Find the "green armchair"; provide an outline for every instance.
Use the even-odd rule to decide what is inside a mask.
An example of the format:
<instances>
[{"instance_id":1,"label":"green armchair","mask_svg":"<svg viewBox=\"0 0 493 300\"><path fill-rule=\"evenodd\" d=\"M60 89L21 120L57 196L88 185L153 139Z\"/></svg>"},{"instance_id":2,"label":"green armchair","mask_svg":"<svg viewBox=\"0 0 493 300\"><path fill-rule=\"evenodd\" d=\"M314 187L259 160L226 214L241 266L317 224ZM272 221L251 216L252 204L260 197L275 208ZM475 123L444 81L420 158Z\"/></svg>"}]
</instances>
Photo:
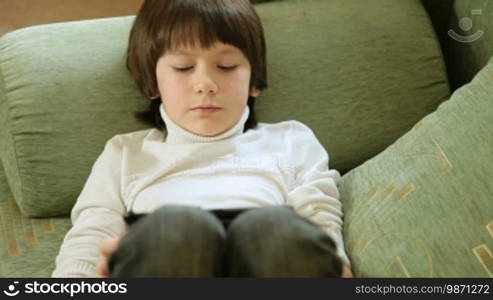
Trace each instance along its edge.
<instances>
[{"instance_id":1,"label":"green armchair","mask_svg":"<svg viewBox=\"0 0 493 300\"><path fill-rule=\"evenodd\" d=\"M296 119L309 125L329 152L331 165L344 175L339 187L345 212L344 237L355 275L359 277L493 277L493 142L493 130L490 123L493 118L493 8L487 0L468 1L390 0L366 1L284 0L255 4L264 23L268 48L269 88L256 100L257 116L262 123ZM69 213L104 143L113 135L146 128L132 115L148 103L139 93L125 67L126 44L133 16L119 17L35 26L8 33L0 38L0 277L50 277L62 239L71 225ZM484 32L475 41L459 42L449 34L449 30L467 39L478 31Z\"/></svg>"}]
</instances>

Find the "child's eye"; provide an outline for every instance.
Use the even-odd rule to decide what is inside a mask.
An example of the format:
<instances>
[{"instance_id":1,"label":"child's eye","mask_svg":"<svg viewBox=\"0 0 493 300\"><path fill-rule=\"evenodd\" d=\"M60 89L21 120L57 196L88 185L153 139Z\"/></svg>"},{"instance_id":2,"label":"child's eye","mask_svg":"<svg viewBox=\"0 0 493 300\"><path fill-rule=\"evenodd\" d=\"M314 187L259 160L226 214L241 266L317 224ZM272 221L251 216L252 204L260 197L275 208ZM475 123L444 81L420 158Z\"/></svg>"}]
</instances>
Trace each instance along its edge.
<instances>
[{"instance_id":1,"label":"child's eye","mask_svg":"<svg viewBox=\"0 0 493 300\"><path fill-rule=\"evenodd\" d=\"M193 67L193 66L189 67L173 67L173 69L179 72L186 72L194 68ZM232 70L236 69L237 66L218 66L221 70L226 71L232 71Z\"/></svg>"},{"instance_id":2,"label":"child's eye","mask_svg":"<svg viewBox=\"0 0 493 300\"><path fill-rule=\"evenodd\" d=\"M218 66L219 68L225 71L230 71L234 70L237 66Z\"/></svg>"},{"instance_id":3,"label":"child's eye","mask_svg":"<svg viewBox=\"0 0 493 300\"><path fill-rule=\"evenodd\" d=\"M173 67L173 69L179 72L186 72L192 69L194 67Z\"/></svg>"}]
</instances>

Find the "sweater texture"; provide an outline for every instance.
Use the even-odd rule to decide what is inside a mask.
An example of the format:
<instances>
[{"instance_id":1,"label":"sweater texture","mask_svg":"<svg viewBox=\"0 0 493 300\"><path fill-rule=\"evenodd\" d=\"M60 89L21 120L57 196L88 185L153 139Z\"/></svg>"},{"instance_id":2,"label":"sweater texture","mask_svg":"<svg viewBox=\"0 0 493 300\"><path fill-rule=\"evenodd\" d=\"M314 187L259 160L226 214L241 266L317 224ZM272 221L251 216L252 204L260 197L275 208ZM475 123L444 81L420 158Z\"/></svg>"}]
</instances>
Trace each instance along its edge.
<instances>
[{"instance_id":1,"label":"sweater texture","mask_svg":"<svg viewBox=\"0 0 493 300\"><path fill-rule=\"evenodd\" d=\"M244 126L249 114L248 106L238 123L225 132L213 137L200 136L187 131L171 120L161 105L161 115L167 127L166 133L155 128L117 135L110 139L97 159L71 214L73 226L66 235L57 258L53 277L77 277L94 274L99 256L99 244L105 238L119 236L125 233L126 227L123 216L131 210L137 213L148 213L164 205L190 205L208 210L217 209L242 209L273 205L290 205L298 213L321 227L336 243L338 256L349 265L342 238L342 207L337 186L341 176L337 171L329 168L329 156L312 131L303 123L296 121L286 121L273 124L259 123L256 128L244 131Z\"/></svg>"}]
</instances>

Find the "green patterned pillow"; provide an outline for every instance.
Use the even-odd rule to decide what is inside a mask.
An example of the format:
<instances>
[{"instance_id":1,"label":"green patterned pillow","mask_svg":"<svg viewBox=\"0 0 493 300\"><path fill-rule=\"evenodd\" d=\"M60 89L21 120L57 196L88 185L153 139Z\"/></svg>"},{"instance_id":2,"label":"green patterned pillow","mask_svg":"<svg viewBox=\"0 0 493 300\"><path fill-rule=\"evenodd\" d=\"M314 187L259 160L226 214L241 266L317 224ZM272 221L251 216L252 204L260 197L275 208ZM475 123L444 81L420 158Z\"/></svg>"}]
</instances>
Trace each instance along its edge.
<instances>
[{"instance_id":1,"label":"green patterned pillow","mask_svg":"<svg viewBox=\"0 0 493 300\"><path fill-rule=\"evenodd\" d=\"M433 113L416 124L414 128L380 154L344 176L340 186L345 212L345 224L344 233L347 247L357 276L368 277L493 277L493 126L493 58L471 83L459 89Z\"/></svg>"}]
</instances>

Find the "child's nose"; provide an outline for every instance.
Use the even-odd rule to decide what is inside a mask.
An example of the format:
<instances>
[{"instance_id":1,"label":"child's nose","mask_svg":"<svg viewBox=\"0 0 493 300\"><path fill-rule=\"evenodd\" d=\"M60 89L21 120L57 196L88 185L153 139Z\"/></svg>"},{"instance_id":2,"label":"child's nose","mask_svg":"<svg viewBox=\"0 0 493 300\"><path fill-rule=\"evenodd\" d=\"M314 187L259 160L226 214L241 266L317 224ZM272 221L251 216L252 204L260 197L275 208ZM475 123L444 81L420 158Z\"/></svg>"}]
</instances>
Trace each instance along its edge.
<instances>
[{"instance_id":1,"label":"child's nose","mask_svg":"<svg viewBox=\"0 0 493 300\"><path fill-rule=\"evenodd\" d=\"M201 72L201 73L196 75L196 80L194 85L194 89L196 93L203 94L213 94L217 93L218 87L217 85L211 76L205 72Z\"/></svg>"},{"instance_id":2,"label":"child's nose","mask_svg":"<svg viewBox=\"0 0 493 300\"><path fill-rule=\"evenodd\" d=\"M196 84L194 90L195 88L195 92L201 94L213 94L217 93L217 85L210 81L206 82L201 82Z\"/></svg>"}]
</instances>

